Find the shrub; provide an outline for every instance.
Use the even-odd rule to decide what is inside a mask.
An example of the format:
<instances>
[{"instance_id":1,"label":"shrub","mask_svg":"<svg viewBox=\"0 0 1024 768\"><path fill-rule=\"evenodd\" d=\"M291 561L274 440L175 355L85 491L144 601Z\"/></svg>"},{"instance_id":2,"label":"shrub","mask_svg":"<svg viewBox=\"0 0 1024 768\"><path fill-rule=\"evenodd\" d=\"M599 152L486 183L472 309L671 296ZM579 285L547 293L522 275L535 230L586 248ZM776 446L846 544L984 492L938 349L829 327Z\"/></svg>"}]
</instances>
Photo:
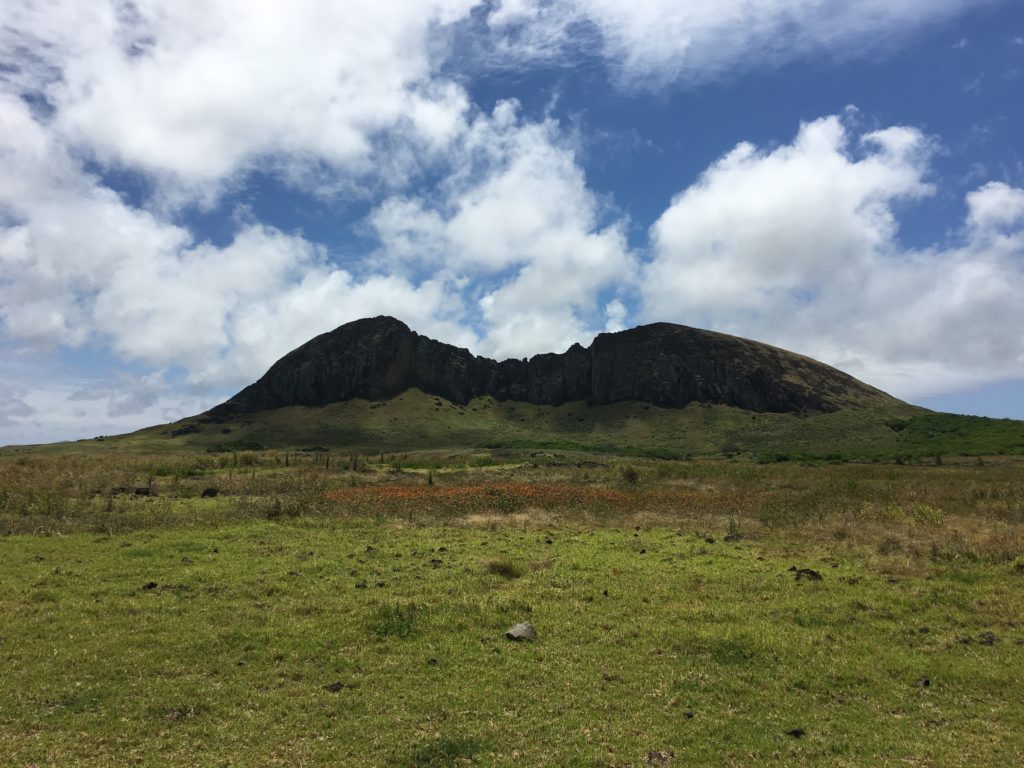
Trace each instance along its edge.
<instances>
[{"instance_id":1,"label":"shrub","mask_svg":"<svg viewBox=\"0 0 1024 768\"><path fill-rule=\"evenodd\" d=\"M369 629L371 634L382 639L393 637L404 638L413 635L416 631L416 622L419 611L415 604L400 605L392 604L378 606L372 618Z\"/></svg>"},{"instance_id":2,"label":"shrub","mask_svg":"<svg viewBox=\"0 0 1024 768\"><path fill-rule=\"evenodd\" d=\"M488 573L500 576L507 579L513 579L521 577L524 571L520 566L506 559L497 559L489 561L485 566L485 569Z\"/></svg>"}]
</instances>

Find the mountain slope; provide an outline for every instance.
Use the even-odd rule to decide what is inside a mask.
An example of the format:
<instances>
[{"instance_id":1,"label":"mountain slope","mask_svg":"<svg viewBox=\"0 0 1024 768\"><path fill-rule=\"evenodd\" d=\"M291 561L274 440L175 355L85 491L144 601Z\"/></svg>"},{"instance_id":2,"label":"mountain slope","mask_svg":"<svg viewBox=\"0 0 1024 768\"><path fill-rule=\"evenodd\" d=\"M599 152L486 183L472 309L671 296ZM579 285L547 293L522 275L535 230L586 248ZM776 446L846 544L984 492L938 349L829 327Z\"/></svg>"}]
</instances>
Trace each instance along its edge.
<instances>
[{"instance_id":1,"label":"mountain slope","mask_svg":"<svg viewBox=\"0 0 1024 768\"><path fill-rule=\"evenodd\" d=\"M756 412L824 413L895 402L892 398L842 372L811 359L758 342L667 323L658 323L616 333L600 333L588 349L576 344L562 354L540 354L528 360L494 361L420 335L392 317L376 317L353 322L317 337L282 357L261 379L208 413L214 421L292 405L317 406L359 398L387 400L413 387L463 406L479 396L546 406L578 401L599 404L633 401L666 407L681 407L693 402L734 406Z\"/></svg>"},{"instance_id":2,"label":"mountain slope","mask_svg":"<svg viewBox=\"0 0 1024 768\"><path fill-rule=\"evenodd\" d=\"M152 450L242 450L250 448L322 448L362 452L481 448L562 448L671 456L780 452L805 455L895 456L914 431L906 425L927 412L897 400L827 365L765 344L716 333L663 323L598 336L588 349L576 344L564 353L497 362L422 336L391 317L358 320L315 338L283 357L258 381L204 414L107 441L106 445Z\"/></svg>"}]
</instances>

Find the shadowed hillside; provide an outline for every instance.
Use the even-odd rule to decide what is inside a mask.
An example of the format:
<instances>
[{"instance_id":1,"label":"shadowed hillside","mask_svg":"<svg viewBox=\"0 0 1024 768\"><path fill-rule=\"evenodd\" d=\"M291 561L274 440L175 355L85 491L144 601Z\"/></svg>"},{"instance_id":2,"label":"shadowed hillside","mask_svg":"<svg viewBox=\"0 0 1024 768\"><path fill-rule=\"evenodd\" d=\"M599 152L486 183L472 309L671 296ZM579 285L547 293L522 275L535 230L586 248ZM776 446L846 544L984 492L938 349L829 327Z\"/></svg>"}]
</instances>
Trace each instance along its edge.
<instances>
[{"instance_id":1,"label":"shadowed hillside","mask_svg":"<svg viewBox=\"0 0 1024 768\"><path fill-rule=\"evenodd\" d=\"M811 359L754 341L667 323L652 324L617 333L600 333L588 349L576 344L562 354L540 354L528 360L494 361L420 335L390 316L355 321L313 339L277 361L261 379L209 413L214 420L291 405L316 406L358 398L386 400L413 387L463 406L478 396L548 406L577 401L599 404L634 401L667 407L681 407L693 402L734 406L756 412L832 412L845 408L893 403L892 398L842 372Z\"/></svg>"}]
</instances>

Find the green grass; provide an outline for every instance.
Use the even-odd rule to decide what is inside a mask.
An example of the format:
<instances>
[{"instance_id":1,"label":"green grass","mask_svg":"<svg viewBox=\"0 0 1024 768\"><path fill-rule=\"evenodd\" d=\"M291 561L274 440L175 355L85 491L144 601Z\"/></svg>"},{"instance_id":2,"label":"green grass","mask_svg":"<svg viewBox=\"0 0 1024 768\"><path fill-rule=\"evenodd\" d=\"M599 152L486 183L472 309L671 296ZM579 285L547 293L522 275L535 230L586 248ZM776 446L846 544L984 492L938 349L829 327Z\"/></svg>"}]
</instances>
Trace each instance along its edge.
<instances>
[{"instance_id":1,"label":"green grass","mask_svg":"<svg viewBox=\"0 0 1024 768\"><path fill-rule=\"evenodd\" d=\"M236 452L119 450L106 441L87 450L0 450L0 766L342 765L347 766L642 766L672 757L669 765L1017 765L1024 755L1019 703L1024 697L1024 462L1000 456L893 464L731 459L673 460L549 448L448 449L350 453L280 449ZM510 643L503 632L522 620L537 626L537 643ZM914 436L912 421L888 433ZM813 569L822 579L797 578L798 569Z\"/></svg>"},{"instance_id":2,"label":"green grass","mask_svg":"<svg viewBox=\"0 0 1024 768\"><path fill-rule=\"evenodd\" d=\"M142 531L121 536L0 537L0 649L5 671L0 693L0 764L14 766L346 765L389 766L645 765L648 752L675 753L673 765L1015 765L1024 757L1021 723L1024 576L1012 561L881 554L877 546L738 523L748 536L733 544L721 540L728 527L664 526L493 523L413 526L395 520L301 519L201 528ZM537 626L539 642L519 645L503 639L506 628L525 619ZM821 582L795 581L791 566L818 569ZM509 579L492 565L523 563L518 578Z\"/></svg>"}]
</instances>

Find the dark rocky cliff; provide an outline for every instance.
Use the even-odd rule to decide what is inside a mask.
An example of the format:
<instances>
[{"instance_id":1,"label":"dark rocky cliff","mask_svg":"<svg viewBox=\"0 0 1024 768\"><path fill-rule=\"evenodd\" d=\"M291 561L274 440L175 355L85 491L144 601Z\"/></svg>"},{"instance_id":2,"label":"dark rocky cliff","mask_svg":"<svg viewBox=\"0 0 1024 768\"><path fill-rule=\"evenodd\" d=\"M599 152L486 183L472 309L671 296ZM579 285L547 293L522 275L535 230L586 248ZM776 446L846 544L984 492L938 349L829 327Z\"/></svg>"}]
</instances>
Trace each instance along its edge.
<instances>
[{"instance_id":1,"label":"dark rocky cliff","mask_svg":"<svg viewBox=\"0 0 1024 768\"><path fill-rule=\"evenodd\" d=\"M601 404L629 400L670 407L696 402L729 405L760 412L828 412L849 407L859 407L890 397L844 373L817 361L754 341L667 323L658 323L616 333L599 334L588 349L576 344L562 354L542 354L529 359L497 362L417 334L397 319L384 316L354 321L315 338L284 356L259 380L208 413L213 420L290 405L315 406L354 398L387 399L413 387L463 405L478 395L552 405L582 400Z\"/></svg>"}]
</instances>

